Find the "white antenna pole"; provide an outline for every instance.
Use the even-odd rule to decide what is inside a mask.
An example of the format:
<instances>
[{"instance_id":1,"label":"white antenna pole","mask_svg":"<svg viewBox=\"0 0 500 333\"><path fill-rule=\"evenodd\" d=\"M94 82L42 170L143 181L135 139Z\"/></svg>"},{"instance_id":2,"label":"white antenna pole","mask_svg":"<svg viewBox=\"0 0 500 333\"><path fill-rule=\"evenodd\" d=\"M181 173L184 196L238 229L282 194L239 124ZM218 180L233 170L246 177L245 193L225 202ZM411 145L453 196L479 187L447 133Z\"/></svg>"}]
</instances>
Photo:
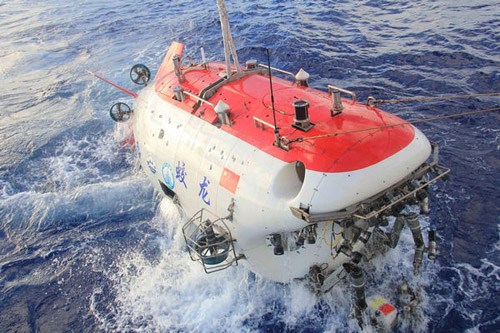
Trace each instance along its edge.
<instances>
[{"instance_id":1,"label":"white antenna pole","mask_svg":"<svg viewBox=\"0 0 500 333\"><path fill-rule=\"evenodd\" d=\"M217 0L217 4L219 11L223 41L226 67L227 77L228 78L232 75L231 66L231 56L232 56L237 73L241 71L233 40L231 34L228 16L225 4L225 0Z\"/></svg>"},{"instance_id":2,"label":"white antenna pole","mask_svg":"<svg viewBox=\"0 0 500 333\"><path fill-rule=\"evenodd\" d=\"M204 49L202 46L200 49L202 60L202 64L205 65L207 64L206 56L205 55Z\"/></svg>"}]
</instances>

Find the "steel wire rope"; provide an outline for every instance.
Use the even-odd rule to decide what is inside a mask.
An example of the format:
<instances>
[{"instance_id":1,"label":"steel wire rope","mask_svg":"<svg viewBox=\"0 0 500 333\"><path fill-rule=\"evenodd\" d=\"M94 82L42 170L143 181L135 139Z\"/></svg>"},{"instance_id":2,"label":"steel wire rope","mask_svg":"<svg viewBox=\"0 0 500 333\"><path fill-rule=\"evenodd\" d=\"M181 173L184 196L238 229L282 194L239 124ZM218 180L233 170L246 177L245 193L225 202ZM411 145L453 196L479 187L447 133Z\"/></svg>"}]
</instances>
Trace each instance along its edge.
<instances>
[{"instance_id":1,"label":"steel wire rope","mask_svg":"<svg viewBox=\"0 0 500 333\"><path fill-rule=\"evenodd\" d=\"M436 117L420 119L399 123L381 126L372 127L354 130L342 132L326 134L308 137L301 137L291 140L290 139L290 143L307 141L337 136L368 131L374 130L378 130L400 126L410 125L412 124L428 122L452 118L491 112L499 111L500 107L492 108L472 111L459 113L448 115Z\"/></svg>"},{"instance_id":2,"label":"steel wire rope","mask_svg":"<svg viewBox=\"0 0 500 333\"><path fill-rule=\"evenodd\" d=\"M500 92L494 92L490 93L480 93L476 94L456 95L432 96L434 97L415 97L396 99L378 100L374 99L370 101L374 104L395 103L409 102L420 101L429 101L447 99L461 99L465 98L484 97L488 97L499 96Z\"/></svg>"}]
</instances>

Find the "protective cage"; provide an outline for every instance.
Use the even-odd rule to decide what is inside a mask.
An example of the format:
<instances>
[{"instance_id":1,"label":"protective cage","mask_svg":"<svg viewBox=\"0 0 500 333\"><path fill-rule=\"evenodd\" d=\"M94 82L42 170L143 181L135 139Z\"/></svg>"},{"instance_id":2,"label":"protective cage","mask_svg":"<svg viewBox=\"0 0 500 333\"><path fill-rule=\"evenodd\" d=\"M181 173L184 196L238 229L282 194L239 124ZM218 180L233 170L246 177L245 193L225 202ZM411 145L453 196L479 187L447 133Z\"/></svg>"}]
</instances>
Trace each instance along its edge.
<instances>
[{"instance_id":1,"label":"protective cage","mask_svg":"<svg viewBox=\"0 0 500 333\"><path fill-rule=\"evenodd\" d=\"M223 218L218 217L205 209L201 209L183 226L182 230L191 260L200 262L207 274L226 269L233 265L237 265L238 258L234 249L232 235Z\"/></svg>"}]
</instances>

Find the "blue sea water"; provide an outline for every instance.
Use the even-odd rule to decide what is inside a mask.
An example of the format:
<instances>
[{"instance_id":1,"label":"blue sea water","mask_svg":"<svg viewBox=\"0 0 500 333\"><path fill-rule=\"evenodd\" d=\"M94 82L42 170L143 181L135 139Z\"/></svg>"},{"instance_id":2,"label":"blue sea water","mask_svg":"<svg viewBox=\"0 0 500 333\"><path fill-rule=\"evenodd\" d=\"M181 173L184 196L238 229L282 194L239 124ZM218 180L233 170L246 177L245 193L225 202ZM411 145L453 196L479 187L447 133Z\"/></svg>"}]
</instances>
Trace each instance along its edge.
<instances>
[{"instance_id":1,"label":"blue sea water","mask_svg":"<svg viewBox=\"0 0 500 333\"><path fill-rule=\"evenodd\" d=\"M133 102L128 96L86 74L86 70L97 72L132 90L137 90L127 77L130 66L139 62L157 70L172 39L187 43L186 55L198 60L201 46L212 61L223 59L215 1L115 1L82 0L78 2L10 0L0 2L0 332L341 332L358 331L355 321L349 319L350 297L344 285L317 299L302 283L283 285L266 281L240 267L207 276L187 258L179 228L183 218L171 201L163 200L154 192L138 164L134 151L121 147L107 109L117 101ZM355 91L362 101L371 95L381 99L420 96L500 92L500 2L492 0L458 1L346 1L262 1L228 1L227 5L240 61L255 59L264 62L264 48L270 48L273 66L296 72L301 67L311 74L310 85L323 90L329 83ZM422 297L419 319L405 319L396 331L445 332L500 332L500 196L500 116L497 112L420 124L419 128L441 148L441 163L452 168L451 179L432 186L430 217L421 217L423 225L437 228L440 254L436 263L426 262L420 277L411 277L413 255L411 235L407 232L402 235L402 246L375 260L368 270L368 294L378 292L395 301L394 290L402 274L408 275L413 286L421 287ZM409 120L497 107L498 97L386 105L387 110Z\"/></svg>"}]
</instances>

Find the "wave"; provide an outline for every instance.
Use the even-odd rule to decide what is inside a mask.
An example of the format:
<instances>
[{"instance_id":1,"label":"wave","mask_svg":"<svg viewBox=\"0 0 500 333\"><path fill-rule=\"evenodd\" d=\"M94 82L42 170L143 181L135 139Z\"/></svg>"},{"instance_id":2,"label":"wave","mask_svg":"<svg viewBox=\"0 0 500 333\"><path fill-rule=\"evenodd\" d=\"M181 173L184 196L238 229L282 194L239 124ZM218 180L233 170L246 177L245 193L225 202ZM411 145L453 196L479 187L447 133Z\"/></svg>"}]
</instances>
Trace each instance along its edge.
<instances>
[{"instance_id":1,"label":"wave","mask_svg":"<svg viewBox=\"0 0 500 333\"><path fill-rule=\"evenodd\" d=\"M0 221L1 228L12 238L16 235L23 234L32 234L37 232L60 228L70 228L86 221L100 221L112 218L125 218L152 206L153 200L153 190L148 180L144 176L140 175L119 181L98 183L78 187L68 192L51 192L45 193L31 192L23 192L12 195L1 202Z\"/></svg>"}]
</instances>

